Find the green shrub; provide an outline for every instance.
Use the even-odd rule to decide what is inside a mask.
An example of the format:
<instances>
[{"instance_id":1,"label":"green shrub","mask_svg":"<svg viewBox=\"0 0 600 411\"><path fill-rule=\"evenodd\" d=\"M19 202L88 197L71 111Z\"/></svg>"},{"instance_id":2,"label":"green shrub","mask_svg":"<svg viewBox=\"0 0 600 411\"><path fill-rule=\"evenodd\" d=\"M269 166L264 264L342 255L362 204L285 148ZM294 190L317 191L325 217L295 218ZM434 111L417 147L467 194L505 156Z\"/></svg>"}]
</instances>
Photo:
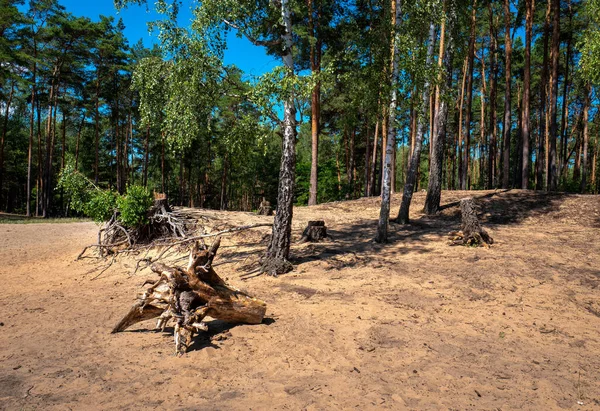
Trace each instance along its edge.
<instances>
[{"instance_id":1,"label":"green shrub","mask_svg":"<svg viewBox=\"0 0 600 411\"><path fill-rule=\"evenodd\" d=\"M95 188L91 181L82 174L75 170L74 163L68 162L60 173L57 186L57 189L63 189L66 196L70 201L69 204L69 208L79 213L85 213L85 211L87 204L90 200L91 195Z\"/></svg>"},{"instance_id":2,"label":"green shrub","mask_svg":"<svg viewBox=\"0 0 600 411\"><path fill-rule=\"evenodd\" d=\"M92 190L89 195L89 199L84 208L84 213L95 221L98 222L104 222L109 220L117 207L117 202L119 198L118 194L116 192L108 190Z\"/></svg>"},{"instance_id":3,"label":"green shrub","mask_svg":"<svg viewBox=\"0 0 600 411\"><path fill-rule=\"evenodd\" d=\"M149 209L153 204L153 196L145 187L135 185L129 187L125 196L122 196L117 199L117 203L120 214L120 220L126 227L134 227L148 223L148 218L147 214Z\"/></svg>"}]
</instances>

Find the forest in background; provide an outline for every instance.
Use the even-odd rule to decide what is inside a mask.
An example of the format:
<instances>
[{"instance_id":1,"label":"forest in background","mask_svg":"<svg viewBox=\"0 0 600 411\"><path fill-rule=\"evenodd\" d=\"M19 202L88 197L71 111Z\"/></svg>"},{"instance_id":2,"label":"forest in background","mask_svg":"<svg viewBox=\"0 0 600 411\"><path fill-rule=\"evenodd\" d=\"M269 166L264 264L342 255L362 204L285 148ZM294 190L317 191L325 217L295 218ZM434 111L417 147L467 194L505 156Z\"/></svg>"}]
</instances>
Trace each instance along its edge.
<instances>
[{"instance_id":1,"label":"forest in background","mask_svg":"<svg viewBox=\"0 0 600 411\"><path fill-rule=\"evenodd\" d=\"M167 195L172 202L187 206L249 211L257 208L263 196L276 204L282 157L286 151L286 133L292 133L296 157L292 166L293 202L300 205L377 195L386 191L386 150L389 146L389 192L431 188L432 168L440 189L525 188L543 190L598 193L600 125L597 88L599 81L598 1L428 1L408 4L387 0L330 1L326 0L236 2L228 0L197 3L191 27L177 26L177 11L189 3L158 1L155 7L165 18L152 24L162 46L147 50L141 42L130 45L123 34L123 23L101 15L96 21L71 15L56 0L2 0L0 6L0 211L45 216L69 215L69 200L56 185L62 170L82 173L100 187L123 193L133 183ZM282 60L283 66L254 79L222 63L226 33L232 30ZM116 2L119 7L143 1Z\"/></svg>"}]
</instances>

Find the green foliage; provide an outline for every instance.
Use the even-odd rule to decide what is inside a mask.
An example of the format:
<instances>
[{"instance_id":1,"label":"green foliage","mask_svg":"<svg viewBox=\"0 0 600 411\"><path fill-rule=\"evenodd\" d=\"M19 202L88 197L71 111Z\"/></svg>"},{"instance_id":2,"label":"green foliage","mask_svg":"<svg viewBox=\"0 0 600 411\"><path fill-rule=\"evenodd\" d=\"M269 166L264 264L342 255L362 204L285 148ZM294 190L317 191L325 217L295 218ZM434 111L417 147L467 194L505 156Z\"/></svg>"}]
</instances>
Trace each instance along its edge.
<instances>
[{"instance_id":1,"label":"green foliage","mask_svg":"<svg viewBox=\"0 0 600 411\"><path fill-rule=\"evenodd\" d=\"M89 201L86 204L84 210L85 215L93 219L94 221L99 223L107 221L112 217L117 207L117 199L119 198L118 193L110 190L95 190L90 195Z\"/></svg>"},{"instance_id":2,"label":"green foliage","mask_svg":"<svg viewBox=\"0 0 600 411\"><path fill-rule=\"evenodd\" d=\"M153 204L153 196L145 186L134 185L129 187L125 196L120 196L116 200L120 214L119 219L126 227L136 227L148 223L148 211Z\"/></svg>"},{"instance_id":3,"label":"green foliage","mask_svg":"<svg viewBox=\"0 0 600 411\"><path fill-rule=\"evenodd\" d=\"M91 181L82 174L75 170L74 163L69 161L60 174L57 185L57 189L62 189L64 193L70 200L69 207L73 210L79 213L86 213L86 207L92 196L92 193L95 187Z\"/></svg>"},{"instance_id":4,"label":"green foliage","mask_svg":"<svg viewBox=\"0 0 600 411\"><path fill-rule=\"evenodd\" d=\"M580 45L581 53L580 66L585 76L589 79L592 84L600 85L600 0L589 0L584 3L584 15L588 22L587 28L586 28Z\"/></svg>"}]
</instances>

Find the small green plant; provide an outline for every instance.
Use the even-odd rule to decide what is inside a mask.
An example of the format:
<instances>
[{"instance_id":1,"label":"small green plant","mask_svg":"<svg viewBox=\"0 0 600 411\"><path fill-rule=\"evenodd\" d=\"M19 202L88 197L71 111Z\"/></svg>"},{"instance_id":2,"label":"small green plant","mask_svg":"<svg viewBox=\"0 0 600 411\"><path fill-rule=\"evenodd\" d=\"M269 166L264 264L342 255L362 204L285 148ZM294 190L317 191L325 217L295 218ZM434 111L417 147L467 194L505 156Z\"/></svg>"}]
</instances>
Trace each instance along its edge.
<instances>
[{"instance_id":1,"label":"small green plant","mask_svg":"<svg viewBox=\"0 0 600 411\"><path fill-rule=\"evenodd\" d=\"M128 188L126 195L117 198L117 205L120 212L120 220L126 227L135 227L148 223L148 211L153 204L153 196L144 186L133 185Z\"/></svg>"},{"instance_id":2,"label":"small green plant","mask_svg":"<svg viewBox=\"0 0 600 411\"><path fill-rule=\"evenodd\" d=\"M117 201L119 197L118 193L108 190L95 190L89 194L89 199L83 210L84 214L93 219L94 221L99 223L107 221L112 217L117 206Z\"/></svg>"}]
</instances>

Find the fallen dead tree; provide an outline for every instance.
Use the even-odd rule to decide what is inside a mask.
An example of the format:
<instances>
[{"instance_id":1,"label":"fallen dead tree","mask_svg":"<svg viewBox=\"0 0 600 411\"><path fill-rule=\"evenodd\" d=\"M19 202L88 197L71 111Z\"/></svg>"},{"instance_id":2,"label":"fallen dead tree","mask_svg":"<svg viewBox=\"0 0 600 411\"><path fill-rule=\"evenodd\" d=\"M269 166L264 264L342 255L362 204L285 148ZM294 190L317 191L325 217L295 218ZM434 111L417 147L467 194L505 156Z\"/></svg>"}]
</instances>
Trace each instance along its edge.
<instances>
[{"instance_id":1,"label":"fallen dead tree","mask_svg":"<svg viewBox=\"0 0 600 411\"><path fill-rule=\"evenodd\" d=\"M472 197L460 199L461 217L461 231L455 232L449 234L452 245L483 246L488 247L493 243L492 237L482 228L478 219L473 198Z\"/></svg>"},{"instance_id":2,"label":"fallen dead tree","mask_svg":"<svg viewBox=\"0 0 600 411\"><path fill-rule=\"evenodd\" d=\"M203 320L207 316L230 323L255 324L262 323L266 310L266 303L226 284L217 274L212 267L212 263L220 244L220 237L210 248L202 247L196 241L190 253L187 268L172 267L162 263L156 263L151 266L152 271L160 275L156 282L146 281L143 285L152 284L137 297L137 301L113 329L112 333L120 332L141 321L158 318L156 329L164 330L169 322L174 321L175 353L179 355L185 353L191 342L194 334L208 329Z\"/></svg>"}]
</instances>

